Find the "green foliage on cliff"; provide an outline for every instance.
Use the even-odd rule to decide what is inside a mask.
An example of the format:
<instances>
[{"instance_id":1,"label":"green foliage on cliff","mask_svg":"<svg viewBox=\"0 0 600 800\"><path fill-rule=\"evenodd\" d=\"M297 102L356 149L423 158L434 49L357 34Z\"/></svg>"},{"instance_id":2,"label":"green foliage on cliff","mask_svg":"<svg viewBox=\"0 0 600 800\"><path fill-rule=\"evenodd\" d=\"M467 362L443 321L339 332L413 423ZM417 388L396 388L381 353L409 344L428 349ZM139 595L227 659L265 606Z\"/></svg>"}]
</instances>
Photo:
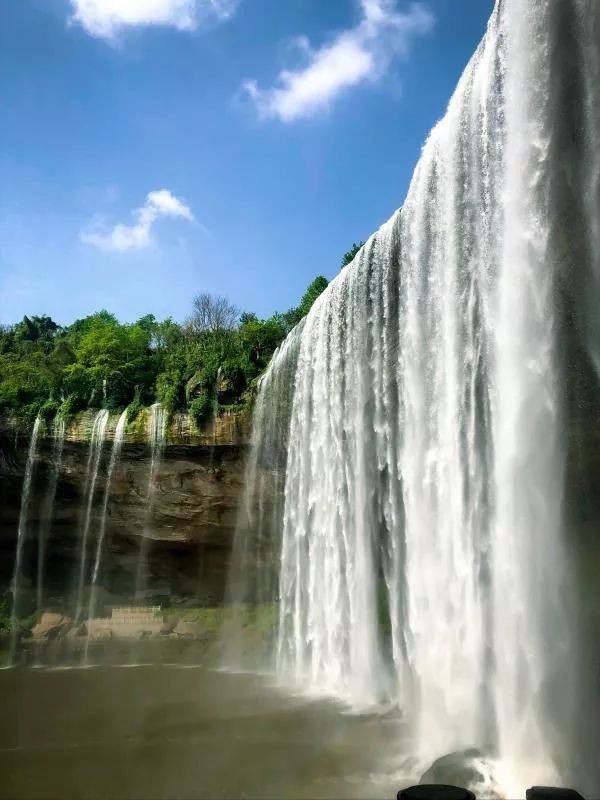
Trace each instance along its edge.
<instances>
[{"instance_id":1,"label":"green foliage on cliff","mask_svg":"<svg viewBox=\"0 0 600 800\"><path fill-rule=\"evenodd\" d=\"M0 633L10 630L10 624L12 612L12 599L6 594L0 595Z\"/></svg>"},{"instance_id":2,"label":"green foliage on cliff","mask_svg":"<svg viewBox=\"0 0 600 800\"><path fill-rule=\"evenodd\" d=\"M341 268L343 268L352 262L362 247L363 247L366 242L362 241L358 243L354 243L348 252L346 252L342 258L341 264Z\"/></svg>"},{"instance_id":3,"label":"green foliage on cliff","mask_svg":"<svg viewBox=\"0 0 600 800\"><path fill-rule=\"evenodd\" d=\"M140 397L140 389L136 387L136 389L133 401L127 407L127 431L130 433L137 433L141 436L144 434L146 421L146 408Z\"/></svg>"},{"instance_id":4,"label":"green foliage on cliff","mask_svg":"<svg viewBox=\"0 0 600 800\"><path fill-rule=\"evenodd\" d=\"M328 280L322 276L318 276L309 286L304 296L303 297L298 310L301 317L307 316L313 304L323 291L328 287Z\"/></svg>"},{"instance_id":5,"label":"green foliage on cliff","mask_svg":"<svg viewBox=\"0 0 600 800\"><path fill-rule=\"evenodd\" d=\"M206 392L203 392L193 399L188 406L190 414L198 426L201 426L210 416L213 406L213 404L209 396Z\"/></svg>"},{"instance_id":6,"label":"green foliage on cliff","mask_svg":"<svg viewBox=\"0 0 600 800\"><path fill-rule=\"evenodd\" d=\"M170 413L188 410L200 427L218 408L240 409L251 401L258 376L263 372L275 350L292 328L307 314L315 300L327 285L327 280L320 275L309 286L298 307L263 320L250 313L241 313L224 298L202 294L193 299L191 316L181 325L170 319L159 321L152 315L144 316L135 323L123 324L105 309L63 328L46 316L27 317L13 326L0 328L0 414L9 413L29 423L40 412L48 423L58 412L67 416L80 410L106 408L114 412L129 407L128 425L133 426L143 407L159 400Z\"/></svg>"},{"instance_id":7,"label":"green foliage on cliff","mask_svg":"<svg viewBox=\"0 0 600 800\"><path fill-rule=\"evenodd\" d=\"M16 617L15 621L17 629L21 633L28 633L39 622L40 616L40 612L36 611L34 602L31 596L26 595L21 597L16 610ZM12 598L8 592L0 594L0 635L9 634L11 629L13 608Z\"/></svg>"},{"instance_id":8,"label":"green foliage on cliff","mask_svg":"<svg viewBox=\"0 0 600 800\"><path fill-rule=\"evenodd\" d=\"M165 621L189 622L194 623L198 626L198 633L202 630L206 636L217 636L232 617L232 607L219 606L217 607L207 607L185 608L167 607L160 609ZM272 603L266 603L255 606L238 606L233 611L236 622L241 630L263 635L273 632L277 624L279 612L278 604Z\"/></svg>"}]
</instances>

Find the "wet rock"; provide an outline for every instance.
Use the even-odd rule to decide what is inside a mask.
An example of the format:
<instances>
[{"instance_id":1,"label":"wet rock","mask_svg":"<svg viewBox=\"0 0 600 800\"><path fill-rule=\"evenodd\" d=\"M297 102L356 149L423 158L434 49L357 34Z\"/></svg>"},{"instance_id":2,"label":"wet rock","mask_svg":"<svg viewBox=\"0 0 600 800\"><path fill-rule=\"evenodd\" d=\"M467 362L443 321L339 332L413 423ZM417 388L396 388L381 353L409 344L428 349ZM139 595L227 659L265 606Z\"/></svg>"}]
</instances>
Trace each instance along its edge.
<instances>
[{"instance_id":1,"label":"wet rock","mask_svg":"<svg viewBox=\"0 0 600 800\"><path fill-rule=\"evenodd\" d=\"M205 633L205 627L200 623L189 621L179 621L173 630L173 634L179 637L188 638L193 638L197 639L202 638Z\"/></svg>"},{"instance_id":2,"label":"wet rock","mask_svg":"<svg viewBox=\"0 0 600 800\"><path fill-rule=\"evenodd\" d=\"M84 623L80 623L82 624L71 627L65 634L64 637L69 641L73 641L87 636L87 629Z\"/></svg>"},{"instance_id":3,"label":"wet rock","mask_svg":"<svg viewBox=\"0 0 600 800\"><path fill-rule=\"evenodd\" d=\"M179 619L176 617L166 620L161 628L160 633L162 635L168 635L174 632L175 629L179 623Z\"/></svg>"},{"instance_id":4,"label":"wet rock","mask_svg":"<svg viewBox=\"0 0 600 800\"><path fill-rule=\"evenodd\" d=\"M31 632L31 637L35 640L47 639L48 640L58 638L61 634L65 635L73 623L70 618L59 613L44 612L38 624L34 626Z\"/></svg>"},{"instance_id":5,"label":"wet rock","mask_svg":"<svg viewBox=\"0 0 600 800\"><path fill-rule=\"evenodd\" d=\"M421 777L420 784L444 784L458 786L474 791L478 798L491 800L502 797L493 776L493 765L482 752L474 748L448 754L438 758Z\"/></svg>"},{"instance_id":6,"label":"wet rock","mask_svg":"<svg viewBox=\"0 0 600 800\"><path fill-rule=\"evenodd\" d=\"M114 635L112 629L108 628L96 628L92 633L90 638L95 641L107 641L112 639Z\"/></svg>"}]
</instances>

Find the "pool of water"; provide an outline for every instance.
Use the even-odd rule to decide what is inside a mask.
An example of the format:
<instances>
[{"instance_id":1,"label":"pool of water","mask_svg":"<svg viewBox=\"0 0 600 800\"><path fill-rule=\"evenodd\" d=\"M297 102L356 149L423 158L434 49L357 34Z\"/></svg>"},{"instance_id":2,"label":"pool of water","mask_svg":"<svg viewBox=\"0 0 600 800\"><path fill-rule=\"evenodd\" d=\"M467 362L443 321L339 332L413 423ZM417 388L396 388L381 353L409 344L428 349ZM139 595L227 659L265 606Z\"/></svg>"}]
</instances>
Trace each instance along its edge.
<instances>
[{"instance_id":1,"label":"pool of water","mask_svg":"<svg viewBox=\"0 0 600 800\"><path fill-rule=\"evenodd\" d=\"M418 778L400 767L400 721L393 713L353 714L333 702L292 695L269 685L266 679L248 674L231 674L194 666L143 665L128 668L114 667L51 669L20 668L0 671L0 797L12 800L90 798L186 798L393 798L400 787Z\"/></svg>"}]
</instances>

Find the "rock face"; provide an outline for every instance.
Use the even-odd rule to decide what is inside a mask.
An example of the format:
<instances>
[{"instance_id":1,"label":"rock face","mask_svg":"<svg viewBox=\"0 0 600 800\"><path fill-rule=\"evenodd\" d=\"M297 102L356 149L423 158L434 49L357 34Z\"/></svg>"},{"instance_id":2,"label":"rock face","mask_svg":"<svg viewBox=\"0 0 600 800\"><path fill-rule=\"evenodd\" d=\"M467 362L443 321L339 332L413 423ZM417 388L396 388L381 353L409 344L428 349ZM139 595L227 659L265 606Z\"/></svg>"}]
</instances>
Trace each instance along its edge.
<instances>
[{"instance_id":1,"label":"rock face","mask_svg":"<svg viewBox=\"0 0 600 800\"><path fill-rule=\"evenodd\" d=\"M32 628L31 635L33 639L52 639L57 638L67 632L71 626L72 622L70 618L58 613L43 612L39 623Z\"/></svg>"},{"instance_id":2,"label":"rock face","mask_svg":"<svg viewBox=\"0 0 600 800\"><path fill-rule=\"evenodd\" d=\"M191 621L179 621L176 625L172 632L176 636L185 638L189 637L196 638L201 638L204 632L203 626L198 623Z\"/></svg>"},{"instance_id":3,"label":"rock face","mask_svg":"<svg viewBox=\"0 0 600 800\"><path fill-rule=\"evenodd\" d=\"M170 604L185 603L207 605L221 602L225 590L227 566L243 491L245 462L248 446L248 421L230 416L214 425L212 431L197 433L185 418L176 419L168 431L167 441L149 498L150 446L137 440L140 432L126 436L119 462L114 472L106 516L105 556L100 571L104 605L131 600L142 537L147 538L147 599ZM37 567L38 530L47 529L46 562L44 581L45 608L60 608L73 593L76 584L84 516L84 506L91 414L82 415L67 429L53 510L48 509L47 495L55 465L53 461L53 441L50 435L41 436L33 475L32 492L23 561L25 580L34 591ZM29 438L0 423L0 595L9 586L13 567L21 494ZM111 417L102 454L92 509L88 558L90 574L100 523L111 443L117 418Z\"/></svg>"},{"instance_id":4,"label":"rock face","mask_svg":"<svg viewBox=\"0 0 600 800\"><path fill-rule=\"evenodd\" d=\"M493 776L493 764L481 753L476 748L448 754L436 760L421 778L420 784L444 784L468 788L478 796L485 797L491 800L502 796Z\"/></svg>"}]
</instances>

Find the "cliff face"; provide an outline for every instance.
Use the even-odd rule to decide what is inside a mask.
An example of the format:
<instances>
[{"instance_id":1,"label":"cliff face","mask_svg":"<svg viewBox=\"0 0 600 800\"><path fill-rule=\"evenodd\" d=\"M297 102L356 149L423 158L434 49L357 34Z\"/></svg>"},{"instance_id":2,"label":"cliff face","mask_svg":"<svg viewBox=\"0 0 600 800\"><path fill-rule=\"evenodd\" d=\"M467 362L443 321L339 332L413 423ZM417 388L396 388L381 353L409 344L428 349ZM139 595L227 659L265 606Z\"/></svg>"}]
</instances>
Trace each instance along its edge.
<instances>
[{"instance_id":1,"label":"cliff face","mask_svg":"<svg viewBox=\"0 0 600 800\"><path fill-rule=\"evenodd\" d=\"M106 519L105 553L102 565L101 584L106 591L106 600L132 598L141 539L147 537L147 596L172 604L186 601L210 605L223 599L227 569L243 488L249 426L247 418L231 415L217 419L209 430L195 431L185 418L176 418L168 430L167 439L151 492L149 488L151 452L140 427L126 435L119 461L113 475ZM36 586L38 531L47 531L44 591L48 607L64 605L72 594L78 572L85 511L84 506L91 414L80 415L67 429L53 507L49 508L48 493L56 469L54 442L48 431L41 431L34 468L23 564L26 583ZM0 591L8 587L12 573L28 441L6 422L0 429ZM116 420L111 417L102 451L93 505L87 563L91 567L100 526L107 472Z\"/></svg>"}]
</instances>

